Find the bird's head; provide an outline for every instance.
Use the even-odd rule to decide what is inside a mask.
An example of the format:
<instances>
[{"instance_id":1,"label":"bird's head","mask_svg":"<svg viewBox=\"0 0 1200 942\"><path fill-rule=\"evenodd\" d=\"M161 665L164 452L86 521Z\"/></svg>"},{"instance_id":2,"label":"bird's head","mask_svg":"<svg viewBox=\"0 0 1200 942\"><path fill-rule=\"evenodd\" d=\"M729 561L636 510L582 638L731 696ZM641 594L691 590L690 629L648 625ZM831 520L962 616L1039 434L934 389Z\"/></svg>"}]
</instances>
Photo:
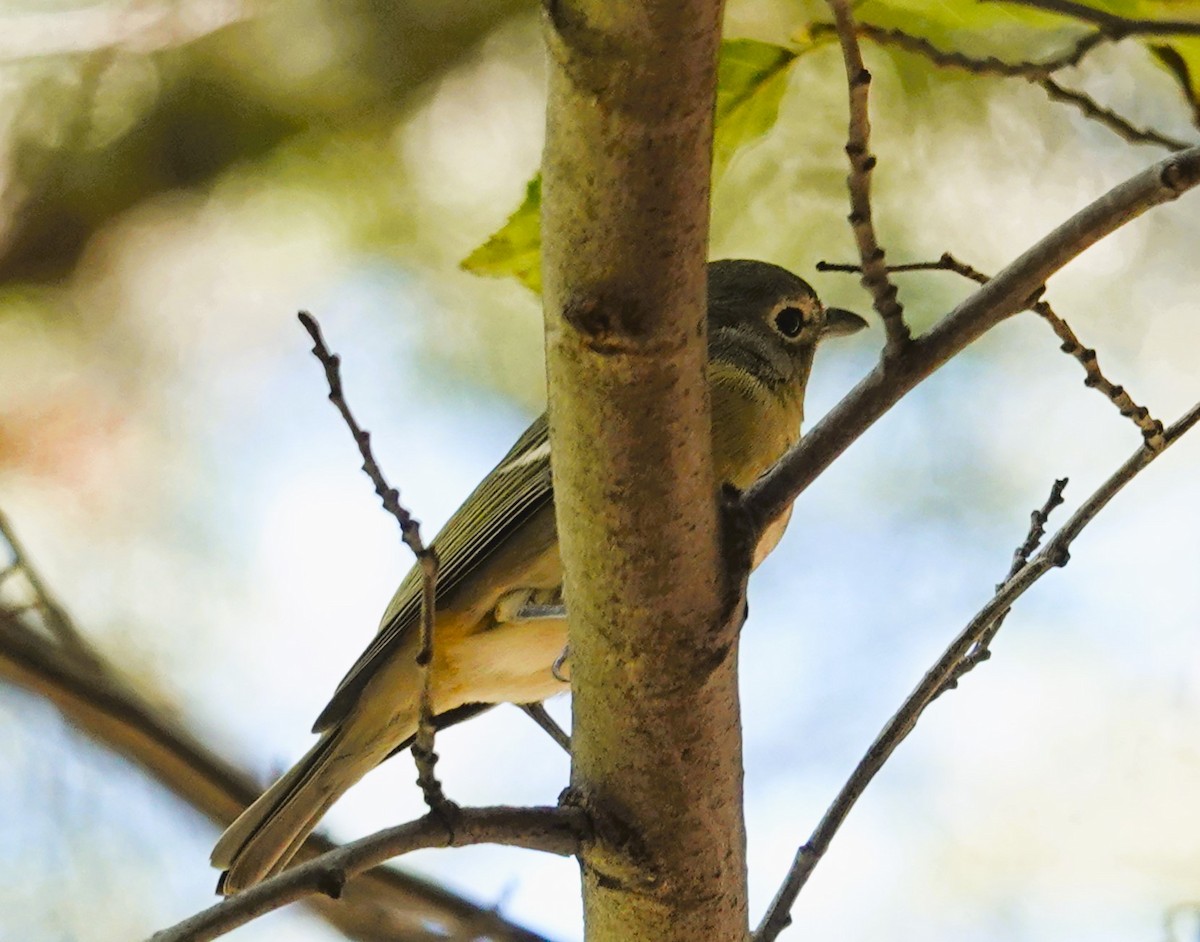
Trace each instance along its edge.
<instances>
[{"instance_id":1,"label":"bird's head","mask_svg":"<svg viewBox=\"0 0 1200 942\"><path fill-rule=\"evenodd\" d=\"M802 392L810 371L816 344L824 338L851 334L867 326L862 318L846 310L825 307L807 282L778 265L752 260L722 260L708 264L708 340L710 361L726 365L776 394L789 390Z\"/></svg>"}]
</instances>

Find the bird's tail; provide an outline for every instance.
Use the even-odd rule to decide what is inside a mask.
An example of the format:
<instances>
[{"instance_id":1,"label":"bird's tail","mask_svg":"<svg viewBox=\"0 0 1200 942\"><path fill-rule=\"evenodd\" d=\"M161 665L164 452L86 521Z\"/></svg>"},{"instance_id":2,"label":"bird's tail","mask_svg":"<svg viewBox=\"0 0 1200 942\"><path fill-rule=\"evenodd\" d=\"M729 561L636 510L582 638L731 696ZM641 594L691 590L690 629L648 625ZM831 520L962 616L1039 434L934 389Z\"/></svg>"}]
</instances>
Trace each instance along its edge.
<instances>
[{"instance_id":1,"label":"bird's tail","mask_svg":"<svg viewBox=\"0 0 1200 942\"><path fill-rule=\"evenodd\" d=\"M212 864L223 871L217 887L219 893L230 895L277 873L290 861L330 806L348 789L383 758L376 750L357 748L347 741L341 728L328 731L310 751L244 811L222 835L211 854Z\"/></svg>"}]
</instances>

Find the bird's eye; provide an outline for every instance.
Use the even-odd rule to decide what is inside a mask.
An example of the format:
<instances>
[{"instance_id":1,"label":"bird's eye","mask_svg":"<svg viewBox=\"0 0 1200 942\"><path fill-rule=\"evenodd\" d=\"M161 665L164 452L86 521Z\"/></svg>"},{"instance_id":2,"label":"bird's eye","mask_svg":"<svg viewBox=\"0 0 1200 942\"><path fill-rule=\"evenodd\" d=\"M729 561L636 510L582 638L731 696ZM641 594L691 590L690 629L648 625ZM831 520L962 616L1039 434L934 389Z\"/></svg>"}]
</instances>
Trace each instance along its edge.
<instances>
[{"instance_id":1,"label":"bird's eye","mask_svg":"<svg viewBox=\"0 0 1200 942\"><path fill-rule=\"evenodd\" d=\"M794 339L803 331L805 320L803 311L795 307L785 307L776 313L774 320L775 327L785 338Z\"/></svg>"}]
</instances>

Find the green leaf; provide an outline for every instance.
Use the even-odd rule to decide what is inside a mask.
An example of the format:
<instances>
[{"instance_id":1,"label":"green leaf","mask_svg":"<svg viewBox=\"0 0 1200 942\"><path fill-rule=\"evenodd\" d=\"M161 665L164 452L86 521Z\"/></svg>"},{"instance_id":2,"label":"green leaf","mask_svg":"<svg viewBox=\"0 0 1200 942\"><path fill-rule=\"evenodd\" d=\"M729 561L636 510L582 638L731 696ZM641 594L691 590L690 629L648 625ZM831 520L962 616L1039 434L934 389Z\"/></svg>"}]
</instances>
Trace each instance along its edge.
<instances>
[{"instance_id":1,"label":"green leaf","mask_svg":"<svg viewBox=\"0 0 1200 942\"><path fill-rule=\"evenodd\" d=\"M540 221L541 177L539 173L528 183L524 200L503 226L462 261L461 268L476 274L494 277L513 276L536 293L541 291L540 266Z\"/></svg>"},{"instance_id":2,"label":"green leaf","mask_svg":"<svg viewBox=\"0 0 1200 942\"><path fill-rule=\"evenodd\" d=\"M1200 39L1194 38L1172 40L1168 43L1151 42L1149 46L1157 61L1176 78L1193 113L1193 121L1200 127Z\"/></svg>"},{"instance_id":3,"label":"green leaf","mask_svg":"<svg viewBox=\"0 0 1200 942\"><path fill-rule=\"evenodd\" d=\"M782 46L750 39L736 39L722 43L718 72L718 85L715 116L716 122L713 177L715 182L738 150L768 133L777 121L780 101L786 88L791 66L798 56L797 52Z\"/></svg>"},{"instance_id":4,"label":"green leaf","mask_svg":"<svg viewBox=\"0 0 1200 942\"><path fill-rule=\"evenodd\" d=\"M746 39L723 42L719 64L714 153L714 178L725 168L736 151L767 134L776 122L780 100L786 87L789 68L799 53L782 46ZM461 263L464 269L479 275L498 277L513 276L535 292L540 292L540 215L541 175L530 180L523 202L503 226Z\"/></svg>"}]
</instances>

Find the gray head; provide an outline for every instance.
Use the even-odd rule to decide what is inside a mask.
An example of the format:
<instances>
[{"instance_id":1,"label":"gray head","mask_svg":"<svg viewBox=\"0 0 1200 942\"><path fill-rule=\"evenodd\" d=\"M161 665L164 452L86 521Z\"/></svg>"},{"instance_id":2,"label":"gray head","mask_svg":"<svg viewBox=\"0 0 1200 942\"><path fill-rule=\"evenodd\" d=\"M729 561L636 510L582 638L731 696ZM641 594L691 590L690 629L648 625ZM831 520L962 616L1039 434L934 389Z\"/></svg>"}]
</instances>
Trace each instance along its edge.
<instances>
[{"instance_id":1,"label":"gray head","mask_svg":"<svg viewBox=\"0 0 1200 942\"><path fill-rule=\"evenodd\" d=\"M810 284L778 265L752 260L720 260L708 264L708 329L710 361L722 361L747 372L770 389L804 382L807 378L816 344L822 338L853 333L868 325L861 317L848 311L823 306Z\"/></svg>"}]
</instances>

